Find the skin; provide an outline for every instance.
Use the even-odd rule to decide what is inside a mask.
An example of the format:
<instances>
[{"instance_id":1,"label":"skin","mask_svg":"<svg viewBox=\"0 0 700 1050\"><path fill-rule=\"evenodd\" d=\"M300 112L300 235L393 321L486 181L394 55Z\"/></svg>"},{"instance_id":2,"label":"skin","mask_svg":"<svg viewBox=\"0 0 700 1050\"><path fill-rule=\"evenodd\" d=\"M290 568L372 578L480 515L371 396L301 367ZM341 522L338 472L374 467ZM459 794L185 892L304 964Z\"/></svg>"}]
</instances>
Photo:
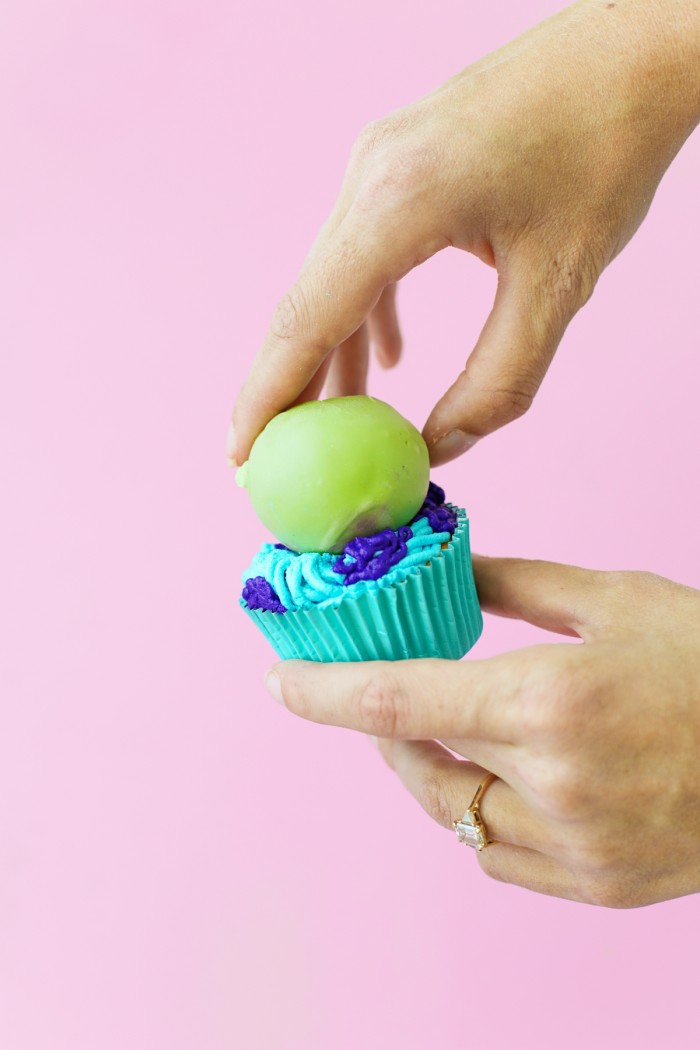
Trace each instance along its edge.
<instances>
[{"instance_id":1,"label":"skin","mask_svg":"<svg viewBox=\"0 0 700 1050\"><path fill-rule=\"evenodd\" d=\"M406 273L449 245L470 252L497 269L499 282L493 309L462 373L431 412L423 430L433 466L454 458L487 434L528 410L570 320L590 296L603 269L625 246L645 216L662 175L700 117L700 0L583 0L470 67L429 96L365 128L354 147L336 206L319 234L295 284L280 302L236 404L227 449L232 463L243 464L257 435L272 417L295 402L319 396L326 378L330 396L365 392L369 339L375 342L380 363L390 367L399 358L400 338L395 310L395 283Z\"/></svg>"},{"instance_id":2,"label":"skin","mask_svg":"<svg viewBox=\"0 0 700 1050\"><path fill-rule=\"evenodd\" d=\"M354 148L338 200L292 287L279 305L235 407L227 448L231 463L243 464L258 433L277 412L327 391L334 396L365 391L370 341L385 368L398 361L401 341L395 307L396 284L407 272L449 245L470 252L498 271L494 307L462 373L429 414L423 431L433 465L444 463L529 409L570 320L589 298L602 271L629 241L646 214L663 173L700 119L700 0L581 0L452 79L429 96L364 129ZM301 717L346 726L376 736L387 761L433 817L448 827L465 809L487 769L502 778L489 787L481 808L493 844L477 856L487 874L545 893L615 907L637 906L700 891L700 593L641 573L607 574L542 563L475 559L477 581L484 608L583 639L583 645L546 645L470 663L415 662L365 665L279 664L268 678L269 690Z\"/></svg>"},{"instance_id":3,"label":"skin","mask_svg":"<svg viewBox=\"0 0 700 1050\"><path fill-rule=\"evenodd\" d=\"M480 661L458 662L432 660L334 665L286 661L268 673L267 689L294 713L308 720L350 728L377 737L384 758L431 817L447 829L462 815L488 769L500 777L485 792L480 812L493 843L475 856L489 876L558 897L616 908L641 906L700 891L700 592L645 573L602 573L558 564L507 559L475 558L475 574L483 609L581 639L583 643L538 645Z\"/></svg>"}]
</instances>

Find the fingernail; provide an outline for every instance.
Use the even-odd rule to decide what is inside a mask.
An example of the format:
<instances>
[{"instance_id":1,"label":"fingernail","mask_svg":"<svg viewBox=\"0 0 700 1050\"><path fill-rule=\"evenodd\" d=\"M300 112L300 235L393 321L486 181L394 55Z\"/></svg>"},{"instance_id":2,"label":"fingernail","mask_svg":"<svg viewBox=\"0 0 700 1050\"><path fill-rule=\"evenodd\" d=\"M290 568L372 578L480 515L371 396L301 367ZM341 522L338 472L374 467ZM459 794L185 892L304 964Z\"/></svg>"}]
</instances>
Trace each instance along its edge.
<instances>
[{"instance_id":1,"label":"fingernail","mask_svg":"<svg viewBox=\"0 0 700 1050\"><path fill-rule=\"evenodd\" d=\"M275 672L271 671L267 673L265 680L265 686L269 694L280 704L284 704L282 692L281 681L278 675Z\"/></svg>"},{"instance_id":2,"label":"fingernail","mask_svg":"<svg viewBox=\"0 0 700 1050\"><path fill-rule=\"evenodd\" d=\"M430 460L433 466L437 466L456 458L464 453L478 442L479 438L456 429L440 439L430 446Z\"/></svg>"},{"instance_id":3,"label":"fingernail","mask_svg":"<svg viewBox=\"0 0 700 1050\"><path fill-rule=\"evenodd\" d=\"M238 487L245 488L247 487L248 473L249 473L248 462L247 462L238 468L235 477L235 481Z\"/></svg>"},{"instance_id":4,"label":"fingernail","mask_svg":"<svg viewBox=\"0 0 700 1050\"><path fill-rule=\"evenodd\" d=\"M378 347L376 351L376 361L383 370L390 370L397 364L400 357L400 352L393 352L385 350L383 347Z\"/></svg>"},{"instance_id":5,"label":"fingernail","mask_svg":"<svg viewBox=\"0 0 700 1050\"><path fill-rule=\"evenodd\" d=\"M228 432L226 444L226 452L228 461L231 466L235 467L239 465L236 459L236 436L233 423L231 423Z\"/></svg>"}]
</instances>

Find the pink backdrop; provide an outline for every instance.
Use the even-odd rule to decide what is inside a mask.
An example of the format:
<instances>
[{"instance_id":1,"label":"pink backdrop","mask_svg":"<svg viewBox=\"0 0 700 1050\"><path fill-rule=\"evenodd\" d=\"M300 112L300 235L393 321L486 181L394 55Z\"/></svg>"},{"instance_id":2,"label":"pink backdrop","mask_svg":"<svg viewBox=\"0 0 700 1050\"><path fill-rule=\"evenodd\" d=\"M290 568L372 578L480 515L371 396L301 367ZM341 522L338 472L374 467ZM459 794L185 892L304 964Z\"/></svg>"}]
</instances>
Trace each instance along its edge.
<instances>
[{"instance_id":1,"label":"pink backdrop","mask_svg":"<svg viewBox=\"0 0 700 1050\"><path fill-rule=\"evenodd\" d=\"M4 1050L355 1050L359 1047L582 1047L696 1046L699 897L632 912L596 910L488 882L468 851L427 820L363 738L299 722L268 699L260 683L273 654L236 607L237 577L262 534L223 457L229 409L276 300L290 282L339 185L350 144L363 123L417 97L559 6L556 2L441 3L209 0L5 0L0 9L1 265L2 566L0 796L0 1044ZM571 327L533 413L435 476L470 508L476 549L607 567L644 567L700 587L698 463L698 266L700 137L675 162L640 233L603 278L592 301ZM460 366L488 311L494 275L471 257L447 252L406 280L399 296L408 349L399 373L374 377L374 389L419 424ZM489 619L477 656L529 643L537 631Z\"/></svg>"}]
</instances>

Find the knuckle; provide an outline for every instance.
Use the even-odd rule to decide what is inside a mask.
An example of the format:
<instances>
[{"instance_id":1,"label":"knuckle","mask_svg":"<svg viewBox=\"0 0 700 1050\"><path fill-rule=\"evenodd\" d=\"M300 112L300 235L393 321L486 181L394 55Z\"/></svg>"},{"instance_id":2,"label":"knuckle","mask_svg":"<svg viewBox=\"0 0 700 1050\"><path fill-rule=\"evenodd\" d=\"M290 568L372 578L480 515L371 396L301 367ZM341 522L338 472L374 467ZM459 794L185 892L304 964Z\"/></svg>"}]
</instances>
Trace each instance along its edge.
<instances>
[{"instance_id":1,"label":"knuckle","mask_svg":"<svg viewBox=\"0 0 700 1050\"><path fill-rule=\"evenodd\" d=\"M444 778L437 773L427 775L420 787L418 794L418 801L429 816L440 825L446 828L452 828L454 819L449 802Z\"/></svg>"},{"instance_id":2,"label":"knuckle","mask_svg":"<svg viewBox=\"0 0 700 1050\"><path fill-rule=\"evenodd\" d=\"M412 149L409 144L397 144L382 151L381 156L377 156L367 169L356 196L356 206L362 211L390 211L407 203L417 204L419 198L424 191L426 170L430 163L425 149Z\"/></svg>"},{"instance_id":3,"label":"knuckle","mask_svg":"<svg viewBox=\"0 0 700 1050\"><path fill-rule=\"evenodd\" d=\"M578 750L586 735L596 703L597 693L593 671L588 668L584 660L571 661L564 659L542 676L536 685L532 702L536 710L535 722L538 736L555 743L560 747L575 744Z\"/></svg>"},{"instance_id":4,"label":"knuckle","mask_svg":"<svg viewBox=\"0 0 700 1050\"><path fill-rule=\"evenodd\" d=\"M604 573L604 580L608 593L628 601L636 597L645 595L652 591L667 587L669 581L658 575L648 571L635 570L633 571L611 571Z\"/></svg>"},{"instance_id":5,"label":"knuckle","mask_svg":"<svg viewBox=\"0 0 700 1050\"><path fill-rule=\"evenodd\" d=\"M433 214L441 167L439 162L445 151L444 143L436 136L428 134L416 124L415 118L408 112L402 111L367 125L360 134L351 153L349 171L356 184L354 204L360 212L381 213L410 206L424 215L429 208ZM445 247L444 237L438 237L439 247Z\"/></svg>"},{"instance_id":6,"label":"knuckle","mask_svg":"<svg viewBox=\"0 0 700 1050\"><path fill-rule=\"evenodd\" d=\"M601 834L587 830L579 836L567 835L567 856L574 870L593 873L599 877L609 872L613 872L615 868L622 860L621 851L609 838Z\"/></svg>"},{"instance_id":7,"label":"knuckle","mask_svg":"<svg viewBox=\"0 0 700 1050\"><path fill-rule=\"evenodd\" d=\"M378 737L388 737L399 736L406 720L405 699L397 680L391 673L381 672L374 675L360 688L356 700L359 724L367 731Z\"/></svg>"},{"instance_id":8,"label":"knuckle","mask_svg":"<svg viewBox=\"0 0 700 1050\"><path fill-rule=\"evenodd\" d=\"M362 167L388 144L394 141L400 127L394 117L389 116L366 123L355 140L351 153L351 167Z\"/></svg>"},{"instance_id":9,"label":"knuckle","mask_svg":"<svg viewBox=\"0 0 700 1050\"><path fill-rule=\"evenodd\" d=\"M299 287L294 287L282 297L274 311L271 326L271 334L274 339L283 342L288 342L297 337L305 329L308 312L304 297Z\"/></svg>"},{"instance_id":10,"label":"knuckle","mask_svg":"<svg viewBox=\"0 0 700 1050\"><path fill-rule=\"evenodd\" d=\"M517 374L511 375L504 373L498 386L493 385L477 384L467 377L475 395L478 395L483 421L482 428L484 432L490 432L516 420L526 414L531 408L540 385L543 372L537 369L534 364L529 368L520 368Z\"/></svg>"},{"instance_id":11,"label":"knuckle","mask_svg":"<svg viewBox=\"0 0 700 1050\"><path fill-rule=\"evenodd\" d=\"M580 887L581 894L587 902L602 907L619 910L640 907L648 902L648 896L643 884L637 880L629 878L620 874L611 874L601 877L596 877L584 879Z\"/></svg>"},{"instance_id":12,"label":"knuckle","mask_svg":"<svg viewBox=\"0 0 700 1050\"><path fill-rule=\"evenodd\" d=\"M635 623L640 624L645 621L652 623L652 617L668 604L675 611L678 606L679 594L678 585L663 577L648 571L621 571L602 573L601 591L605 601L605 610L611 624L627 623L632 617Z\"/></svg>"},{"instance_id":13,"label":"knuckle","mask_svg":"<svg viewBox=\"0 0 700 1050\"><path fill-rule=\"evenodd\" d=\"M552 741L559 742L572 734L581 719L580 702L583 692L581 668L571 667L566 659L542 663L535 661L529 675L524 679L522 687L523 701L521 724L527 736L535 742Z\"/></svg>"},{"instance_id":14,"label":"knuckle","mask_svg":"<svg viewBox=\"0 0 700 1050\"><path fill-rule=\"evenodd\" d=\"M495 389L491 391L490 399L494 420L502 424L506 424L512 422L526 414L532 406L539 384L528 382L527 377L519 376L517 380Z\"/></svg>"},{"instance_id":15,"label":"knuckle","mask_svg":"<svg viewBox=\"0 0 700 1050\"><path fill-rule=\"evenodd\" d=\"M589 814L591 806L591 787L589 779L577 761L560 759L543 762L532 772L531 787L537 796L541 810L549 819L566 823L579 821Z\"/></svg>"},{"instance_id":16,"label":"knuckle","mask_svg":"<svg viewBox=\"0 0 700 1050\"><path fill-rule=\"evenodd\" d=\"M546 257L543 269L540 291L541 296L548 306L554 306L556 312L561 311L567 315L573 315L589 300L594 290L601 268L596 262L590 250L585 246L574 244L549 253Z\"/></svg>"}]
</instances>

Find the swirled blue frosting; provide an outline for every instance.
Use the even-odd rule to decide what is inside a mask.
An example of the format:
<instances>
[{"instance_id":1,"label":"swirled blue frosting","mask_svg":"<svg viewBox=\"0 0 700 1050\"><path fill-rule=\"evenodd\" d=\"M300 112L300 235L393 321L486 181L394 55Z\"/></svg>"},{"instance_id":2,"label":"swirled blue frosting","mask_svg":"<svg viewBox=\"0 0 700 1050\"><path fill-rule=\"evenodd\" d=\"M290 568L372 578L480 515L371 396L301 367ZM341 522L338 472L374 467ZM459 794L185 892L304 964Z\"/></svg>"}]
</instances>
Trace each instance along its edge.
<instances>
[{"instance_id":1,"label":"swirled blue frosting","mask_svg":"<svg viewBox=\"0 0 700 1050\"><path fill-rule=\"evenodd\" d=\"M316 606L327 607L336 604L350 593L355 597L367 592L394 585L438 555L443 544L449 542L459 522L466 517L465 512L446 504L444 491L431 483L426 501L410 524L397 530L386 530L370 537L359 537L347 545L342 556L324 553L297 553L279 544L264 544L243 576L244 584L242 600L251 609L264 609L280 613Z\"/></svg>"}]
</instances>

